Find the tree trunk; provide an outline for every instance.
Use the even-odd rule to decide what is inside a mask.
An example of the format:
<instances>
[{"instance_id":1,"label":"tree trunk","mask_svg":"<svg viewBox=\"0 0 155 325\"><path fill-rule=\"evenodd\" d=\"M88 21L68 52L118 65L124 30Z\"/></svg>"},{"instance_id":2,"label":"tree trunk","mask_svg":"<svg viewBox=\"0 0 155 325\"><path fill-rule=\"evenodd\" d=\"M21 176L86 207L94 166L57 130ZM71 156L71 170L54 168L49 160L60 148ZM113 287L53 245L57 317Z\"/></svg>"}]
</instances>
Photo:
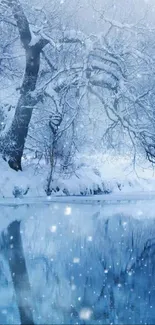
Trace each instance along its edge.
<instances>
[{"instance_id":1,"label":"tree trunk","mask_svg":"<svg viewBox=\"0 0 155 325\"><path fill-rule=\"evenodd\" d=\"M20 37L21 42L25 50L26 56L26 65L24 79L20 91L21 95L18 102L13 120L10 129L6 135L4 139L1 139L0 151L2 152L4 159L8 161L10 167L17 171L22 169L21 164L21 160L23 153L25 142L27 136L29 124L31 119L33 108L38 99L34 99L31 92L35 90L40 64L40 54L45 45L49 42L45 39L40 39L35 45L31 45L32 36L29 28L29 24L19 0L5 0L5 3L11 8L14 18L16 22Z\"/></svg>"},{"instance_id":2,"label":"tree trunk","mask_svg":"<svg viewBox=\"0 0 155 325\"><path fill-rule=\"evenodd\" d=\"M3 156L6 160L7 159L10 167L17 171L22 169L21 164L21 160L28 131L29 124L31 119L33 108L38 99L33 97L31 92L35 90L39 70L40 62L40 54L45 42L41 41L34 46L28 47L26 51L26 66L24 78L22 86L20 90L21 95L18 102L12 124L3 142L2 148Z\"/></svg>"}]
</instances>

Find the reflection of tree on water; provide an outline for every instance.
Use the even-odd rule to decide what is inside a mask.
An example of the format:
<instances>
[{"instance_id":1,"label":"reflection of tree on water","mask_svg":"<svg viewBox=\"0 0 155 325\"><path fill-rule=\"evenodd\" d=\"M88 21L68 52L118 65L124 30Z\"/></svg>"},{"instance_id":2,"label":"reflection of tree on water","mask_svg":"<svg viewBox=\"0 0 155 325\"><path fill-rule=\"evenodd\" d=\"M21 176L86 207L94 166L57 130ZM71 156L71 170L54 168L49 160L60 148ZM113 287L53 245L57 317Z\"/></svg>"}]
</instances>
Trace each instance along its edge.
<instances>
[{"instance_id":1,"label":"reflection of tree on water","mask_svg":"<svg viewBox=\"0 0 155 325\"><path fill-rule=\"evenodd\" d=\"M95 319L104 319L108 322L118 323L122 322L126 322L128 324L132 324L139 323L143 324L149 321L149 324L153 324L155 320L154 315L153 308L153 302L155 298L155 286L153 286L154 271L155 245L149 239L140 256L138 256L132 266L121 272L119 275L114 273L114 270L109 270L106 276L104 276L103 284L96 306L97 306L99 301L104 307L105 303L105 297L108 302L104 313L102 313L102 309L98 314L97 312ZM102 267L105 269L104 262Z\"/></svg>"},{"instance_id":2,"label":"reflection of tree on water","mask_svg":"<svg viewBox=\"0 0 155 325\"><path fill-rule=\"evenodd\" d=\"M28 275L23 249L20 231L20 221L14 221L7 227L7 232L3 234L3 247L5 250L9 265L11 275L13 284L15 290L17 302L21 323L22 324L31 324L33 325L32 306L31 292Z\"/></svg>"},{"instance_id":3,"label":"reflection of tree on water","mask_svg":"<svg viewBox=\"0 0 155 325\"><path fill-rule=\"evenodd\" d=\"M141 227L143 222L137 222L131 219L125 221L123 217L112 220L107 220L105 223L105 234L109 249L108 248L108 253L101 255L100 262L103 269L103 284L95 307L98 309L98 301L100 305L99 311L99 315L97 311L96 319L102 319L107 323L111 322L116 324L119 323L125 323L129 324L144 323L154 324L155 320L153 309L153 302L155 298L155 288L154 284L155 266L155 242L153 236L154 222L150 222L150 225ZM116 224L112 227L112 225L107 226L109 222ZM106 312L103 315L102 310L103 305ZM148 235L153 238L149 239L145 239ZM109 228L111 227L116 230L116 233ZM152 223L153 228L148 229ZM118 232L119 238L116 237ZM109 265L109 259L111 260Z\"/></svg>"},{"instance_id":4,"label":"reflection of tree on water","mask_svg":"<svg viewBox=\"0 0 155 325\"><path fill-rule=\"evenodd\" d=\"M27 265L30 278L31 288L35 303L35 309L34 318L36 324L46 323L65 324L108 324L112 323L117 324L133 324L137 323L142 324L155 324L155 318L153 308L153 304L155 300L155 287L154 283L155 267L155 220L140 221L122 216L111 217L106 219L97 217L93 218L93 233L88 232L85 236L79 232L77 237L77 235L72 234L72 228L68 220L60 216L57 226L61 223L61 229L50 237L48 223L44 230L42 225L33 220L35 230L33 236L27 237L28 231L30 224L24 228L23 239L24 248ZM39 235L41 231L45 240L41 241ZM36 245L36 240L40 246L40 253Z\"/></svg>"}]
</instances>

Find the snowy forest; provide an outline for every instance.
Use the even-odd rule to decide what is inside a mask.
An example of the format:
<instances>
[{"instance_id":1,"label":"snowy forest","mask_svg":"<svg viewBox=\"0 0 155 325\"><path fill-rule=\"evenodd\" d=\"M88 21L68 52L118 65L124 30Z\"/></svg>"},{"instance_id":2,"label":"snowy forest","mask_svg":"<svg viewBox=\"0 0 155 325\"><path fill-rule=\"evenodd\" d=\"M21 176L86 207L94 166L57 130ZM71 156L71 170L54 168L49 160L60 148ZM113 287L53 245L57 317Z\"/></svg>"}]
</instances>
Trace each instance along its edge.
<instances>
[{"instance_id":1,"label":"snowy forest","mask_svg":"<svg viewBox=\"0 0 155 325\"><path fill-rule=\"evenodd\" d=\"M108 324L155 324L154 304L155 300L155 171L155 0L0 0L0 221L0 324L10 325L15 324L54 324L101 325Z\"/></svg>"},{"instance_id":2,"label":"snowy forest","mask_svg":"<svg viewBox=\"0 0 155 325\"><path fill-rule=\"evenodd\" d=\"M46 195L56 194L63 195L71 195L78 194L82 195L129 191L136 189L150 190L154 189L155 136L155 120L154 105L155 99L154 78L155 44L154 39L155 29L154 16L155 6L153 1L133 0L106 1L92 0L63 0L59 1L55 0L30 1L20 0L0 0L0 76L1 80L0 93L0 145L2 177L1 182L1 196Z\"/></svg>"}]
</instances>

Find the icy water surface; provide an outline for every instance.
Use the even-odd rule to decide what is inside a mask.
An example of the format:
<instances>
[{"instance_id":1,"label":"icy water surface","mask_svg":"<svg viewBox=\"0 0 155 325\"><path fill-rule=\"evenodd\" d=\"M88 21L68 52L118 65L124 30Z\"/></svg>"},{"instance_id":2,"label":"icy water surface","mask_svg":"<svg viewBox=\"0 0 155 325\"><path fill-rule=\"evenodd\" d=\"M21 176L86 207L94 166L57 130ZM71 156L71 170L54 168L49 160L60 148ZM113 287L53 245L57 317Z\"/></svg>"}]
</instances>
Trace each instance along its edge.
<instances>
[{"instance_id":1,"label":"icy water surface","mask_svg":"<svg viewBox=\"0 0 155 325\"><path fill-rule=\"evenodd\" d=\"M0 261L0 324L20 324L20 314L18 308L20 304L18 295L22 287L22 308L27 311L27 298L29 302L33 318L34 324L155 324L155 313L154 309L155 295L155 202L146 203L140 203L100 205L70 204L53 203L49 205L34 205L14 207L3 207L0 212L2 223L2 239ZM11 239L16 244L17 238L11 238L7 248L3 239L7 232L7 226L15 220L21 220L20 227L20 233L23 245L24 256L26 261L30 286L27 297L26 287L21 283L23 278L18 276L19 282L15 291L12 280L17 275L11 273L8 259L13 260L16 271L22 272L22 267L16 263L17 253L14 257L14 249ZM15 230L14 236L18 235Z\"/></svg>"}]
</instances>

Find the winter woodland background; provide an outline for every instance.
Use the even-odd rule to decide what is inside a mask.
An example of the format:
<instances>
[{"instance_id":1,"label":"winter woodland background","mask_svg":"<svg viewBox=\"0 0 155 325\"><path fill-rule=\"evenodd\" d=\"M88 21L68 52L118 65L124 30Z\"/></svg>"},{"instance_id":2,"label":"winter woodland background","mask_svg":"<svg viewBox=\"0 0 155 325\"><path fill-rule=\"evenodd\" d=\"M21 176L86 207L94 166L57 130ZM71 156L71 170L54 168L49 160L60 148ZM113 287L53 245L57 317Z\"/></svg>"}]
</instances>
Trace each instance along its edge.
<instances>
[{"instance_id":1,"label":"winter woodland background","mask_svg":"<svg viewBox=\"0 0 155 325\"><path fill-rule=\"evenodd\" d=\"M16 0L0 0L0 123L1 179L1 196L43 195L55 193L60 194L94 194L138 190L154 190L155 134L155 29L155 6L154 1L132 0L109 0L105 1L95 0L51 0L34 1Z\"/></svg>"},{"instance_id":2,"label":"winter woodland background","mask_svg":"<svg viewBox=\"0 0 155 325\"><path fill-rule=\"evenodd\" d=\"M0 171L0 198L6 198L0 200L0 248L0 323L5 324L21 323L19 316L22 307L27 318L31 309L35 324L135 324L155 324L154 308L155 294L154 278L155 270L155 240L154 199L149 201L151 191L155 191L154 173L155 151L155 21L155 1L130 0L0 0ZM116 202L118 196L107 196L110 204L101 196L86 198L81 195L94 194L125 192L124 198L134 198L134 203ZM30 196L26 203L22 200L10 200L10 196L17 197ZM137 202L138 198L135 193L138 189L145 192L139 194L142 201ZM64 195L60 198L51 197L52 194ZM82 196L69 198L65 195L78 195ZM46 194L50 197L39 199Z\"/></svg>"}]
</instances>

